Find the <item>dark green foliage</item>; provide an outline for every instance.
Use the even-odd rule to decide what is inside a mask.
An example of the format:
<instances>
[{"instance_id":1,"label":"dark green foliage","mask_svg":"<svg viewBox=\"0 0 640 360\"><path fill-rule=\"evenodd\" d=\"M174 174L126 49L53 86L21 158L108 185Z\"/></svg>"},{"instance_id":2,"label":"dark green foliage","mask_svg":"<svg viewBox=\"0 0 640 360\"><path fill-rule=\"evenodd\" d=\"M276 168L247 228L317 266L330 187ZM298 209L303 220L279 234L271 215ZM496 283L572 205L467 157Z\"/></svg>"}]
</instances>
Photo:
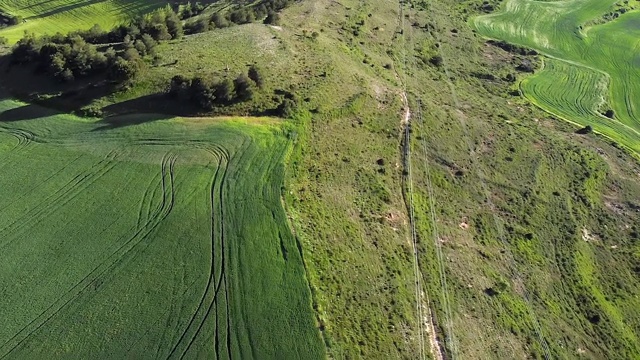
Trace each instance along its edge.
<instances>
[{"instance_id":1,"label":"dark green foliage","mask_svg":"<svg viewBox=\"0 0 640 360\"><path fill-rule=\"evenodd\" d=\"M149 35L155 40L159 41L166 40L170 40L172 37L170 33L169 32L167 25L162 23L157 23L155 24L154 24L150 27L145 30L147 30Z\"/></svg>"},{"instance_id":2,"label":"dark green foliage","mask_svg":"<svg viewBox=\"0 0 640 360\"><path fill-rule=\"evenodd\" d=\"M210 22L206 19L200 19L198 21L186 24L185 27L185 33L189 34L193 34L205 32L209 30L210 28Z\"/></svg>"},{"instance_id":3,"label":"dark green foliage","mask_svg":"<svg viewBox=\"0 0 640 360\"><path fill-rule=\"evenodd\" d=\"M252 99L253 95L253 90L251 84L251 80L248 76L244 74L240 74L233 82L235 91L235 95L238 100L242 101L246 101Z\"/></svg>"},{"instance_id":4,"label":"dark green foliage","mask_svg":"<svg viewBox=\"0 0 640 360\"><path fill-rule=\"evenodd\" d=\"M255 65L251 65L248 71L248 77L260 88L262 88L264 81L261 70Z\"/></svg>"},{"instance_id":5,"label":"dark green foliage","mask_svg":"<svg viewBox=\"0 0 640 360\"><path fill-rule=\"evenodd\" d=\"M435 55L429 59L429 62L433 65L439 67L443 65L443 59L441 55Z\"/></svg>"},{"instance_id":6,"label":"dark green foliage","mask_svg":"<svg viewBox=\"0 0 640 360\"><path fill-rule=\"evenodd\" d=\"M278 13L274 12L269 12L267 16L264 21L265 24L275 25L279 25L280 23L280 16Z\"/></svg>"},{"instance_id":7,"label":"dark green foliage","mask_svg":"<svg viewBox=\"0 0 640 360\"><path fill-rule=\"evenodd\" d=\"M134 78L137 73L139 69L137 62L133 61L128 61L121 57L117 57L113 63L109 68L108 73L108 77L112 80L122 82L130 80Z\"/></svg>"},{"instance_id":8,"label":"dark green foliage","mask_svg":"<svg viewBox=\"0 0 640 360\"><path fill-rule=\"evenodd\" d=\"M191 100L198 104L202 108L206 110L210 110L213 108L216 97L214 90L214 87L212 83L200 77L195 77L191 82L190 90L189 91Z\"/></svg>"},{"instance_id":9,"label":"dark green foliage","mask_svg":"<svg viewBox=\"0 0 640 360\"><path fill-rule=\"evenodd\" d=\"M607 118L613 119L615 117L615 113L614 110L610 109L608 109L604 114L604 116L609 117Z\"/></svg>"},{"instance_id":10,"label":"dark green foliage","mask_svg":"<svg viewBox=\"0 0 640 360\"><path fill-rule=\"evenodd\" d=\"M235 91L234 87L234 83L229 79L225 79L220 82L214 85L214 93L219 103L230 103L234 98Z\"/></svg>"},{"instance_id":11,"label":"dark green foliage","mask_svg":"<svg viewBox=\"0 0 640 360\"><path fill-rule=\"evenodd\" d=\"M216 28L224 28L229 26L229 22L223 15L219 13L215 13L212 17L211 20L212 24L214 24Z\"/></svg>"},{"instance_id":12,"label":"dark green foliage","mask_svg":"<svg viewBox=\"0 0 640 360\"><path fill-rule=\"evenodd\" d=\"M168 31L172 39L178 39L182 37L184 33L182 22L178 15L170 9L166 9L165 12L166 16L165 20Z\"/></svg>"},{"instance_id":13,"label":"dark green foliage","mask_svg":"<svg viewBox=\"0 0 640 360\"><path fill-rule=\"evenodd\" d=\"M278 116L285 118L289 118L293 116L295 113L297 106L296 102L294 100L287 98L285 98L281 103L276 110Z\"/></svg>"},{"instance_id":14,"label":"dark green foliage","mask_svg":"<svg viewBox=\"0 0 640 360\"><path fill-rule=\"evenodd\" d=\"M181 100L187 100L191 98L191 88L192 80L180 75L175 75L171 80L169 91L169 94L173 97L177 98Z\"/></svg>"},{"instance_id":15,"label":"dark green foliage","mask_svg":"<svg viewBox=\"0 0 640 360\"><path fill-rule=\"evenodd\" d=\"M592 126L588 125L576 131L576 133L581 134L589 134L593 132Z\"/></svg>"},{"instance_id":16,"label":"dark green foliage","mask_svg":"<svg viewBox=\"0 0 640 360\"><path fill-rule=\"evenodd\" d=\"M177 75L172 78L168 90L168 94L172 97L181 101L188 101L207 111L213 110L216 105L226 106L238 101L248 101L253 98L254 92L252 81L246 74L241 74L233 81L227 78L219 81L210 80L202 77L197 77L190 79L181 75Z\"/></svg>"}]
</instances>

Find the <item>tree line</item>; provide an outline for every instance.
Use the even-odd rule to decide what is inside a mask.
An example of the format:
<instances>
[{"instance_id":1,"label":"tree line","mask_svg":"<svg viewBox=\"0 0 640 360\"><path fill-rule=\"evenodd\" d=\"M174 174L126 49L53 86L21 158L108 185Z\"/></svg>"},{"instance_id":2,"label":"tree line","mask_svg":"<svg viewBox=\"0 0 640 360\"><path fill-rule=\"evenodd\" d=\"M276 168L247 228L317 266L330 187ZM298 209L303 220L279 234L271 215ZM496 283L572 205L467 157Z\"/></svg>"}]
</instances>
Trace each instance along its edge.
<instances>
[{"instance_id":1,"label":"tree line","mask_svg":"<svg viewBox=\"0 0 640 360\"><path fill-rule=\"evenodd\" d=\"M96 75L106 75L108 79L120 82L132 79L137 73L142 65L142 59L148 56L153 56L158 42L182 37L184 33L181 19L169 6L139 18L128 25L120 25L107 32L102 30L99 25L95 25L89 30L72 32L66 35L59 34L37 37L33 34L27 34L15 45L11 54L11 64L36 64L36 70L50 75L63 82L70 82L80 78ZM99 47L95 45L114 43L114 46Z\"/></svg>"},{"instance_id":2,"label":"tree line","mask_svg":"<svg viewBox=\"0 0 640 360\"><path fill-rule=\"evenodd\" d=\"M266 24L275 25L280 24L280 17L279 12L293 3L294 0L264 0L250 6L241 6L226 13L216 12L210 17L201 18L195 21L185 23L185 33L190 34L200 33L217 28L225 28L234 25L240 25L250 23L257 21L261 21Z\"/></svg>"},{"instance_id":3,"label":"tree line","mask_svg":"<svg viewBox=\"0 0 640 360\"><path fill-rule=\"evenodd\" d=\"M232 80L228 78L220 79L211 79L198 76L193 78L189 78L181 75L177 75L172 78L169 88L168 93L173 98L191 103L205 110L211 110L218 106L224 106L239 102L251 100L254 94L255 88L261 88L264 81L261 70L253 64L248 70L247 74L241 74Z\"/></svg>"}]
</instances>

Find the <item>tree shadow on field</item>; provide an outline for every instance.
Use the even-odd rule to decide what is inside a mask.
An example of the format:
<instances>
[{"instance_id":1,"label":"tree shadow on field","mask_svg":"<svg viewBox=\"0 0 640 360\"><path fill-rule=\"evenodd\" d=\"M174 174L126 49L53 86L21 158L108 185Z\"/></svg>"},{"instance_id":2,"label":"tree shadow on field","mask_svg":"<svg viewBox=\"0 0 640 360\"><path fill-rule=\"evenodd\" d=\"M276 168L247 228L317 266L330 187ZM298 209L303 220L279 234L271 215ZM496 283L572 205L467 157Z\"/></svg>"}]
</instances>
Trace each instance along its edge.
<instances>
[{"instance_id":1,"label":"tree shadow on field","mask_svg":"<svg viewBox=\"0 0 640 360\"><path fill-rule=\"evenodd\" d=\"M94 131L108 130L121 127L141 124L154 121L169 119L179 115L179 112L173 111L168 111L172 107L167 105L167 96L163 93L157 93L121 102L107 106L102 109L102 112L109 115L99 122L103 126L97 127Z\"/></svg>"},{"instance_id":2,"label":"tree shadow on field","mask_svg":"<svg viewBox=\"0 0 640 360\"><path fill-rule=\"evenodd\" d=\"M51 10L40 14L36 16L31 17L27 18L30 20L34 19L45 18L59 13L71 11L80 8L104 2L107 0L89 0L87 1L79 1L73 4L69 5L60 6L55 8Z\"/></svg>"},{"instance_id":3,"label":"tree shadow on field","mask_svg":"<svg viewBox=\"0 0 640 360\"><path fill-rule=\"evenodd\" d=\"M59 112L34 104L27 104L25 105L0 112L0 122L12 122L26 120L33 120L38 118L42 118L59 114Z\"/></svg>"},{"instance_id":4,"label":"tree shadow on field","mask_svg":"<svg viewBox=\"0 0 640 360\"><path fill-rule=\"evenodd\" d=\"M105 131L124 127L143 124L161 120L165 120L170 119L175 117L173 116L164 114L148 113L129 113L131 114L118 115L105 118L99 122L100 126L91 131Z\"/></svg>"}]
</instances>

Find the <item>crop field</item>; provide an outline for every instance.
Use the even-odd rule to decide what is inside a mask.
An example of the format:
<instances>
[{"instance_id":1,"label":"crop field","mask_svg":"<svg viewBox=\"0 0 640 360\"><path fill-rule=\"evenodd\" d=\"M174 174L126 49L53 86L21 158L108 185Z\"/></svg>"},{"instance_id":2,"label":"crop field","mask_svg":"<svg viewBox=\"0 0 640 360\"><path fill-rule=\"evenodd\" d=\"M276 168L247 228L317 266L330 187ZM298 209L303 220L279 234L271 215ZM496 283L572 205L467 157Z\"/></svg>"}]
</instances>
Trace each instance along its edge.
<instances>
[{"instance_id":1,"label":"crop field","mask_svg":"<svg viewBox=\"0 0 640 360\"><path fill-rule=\"evenodd\" d=\"M285 160L290 147L282 125L272 119L170 119L155 115L137 115L97 121L56 114L39 107L5 99L0 102L0 195L0 312L4 321L0 333L0 357L15 358L72 357L79 358L322 358L324 349L313 316L301 255L287 222L281 202Z\"/></svg>"},{"instance_id":2,"label":"crop field","mask_svg":"<svg viewBox=\"0 0 640 360\"><path fill-rule=\"evenodd\" d=\"M1 2L0 9L13 16L20 16L23 22L15 26L0 30L0 36L6 37L11 44L23 37L25 31L41 34L55 34L56 32L65 33L79 29L87 29L96 24L100 25L103 29L109 29L114 26L138 15L147 13L166 4L165 0L137 0L133 1L115 0L98 1L92 0L75 1L63 0L10 0Z\"/></svg>"},{"instance_id":3,"label":"crop field","mask_svg":"<svg viewBox=\"0 0 640 360\"><path fill-rule=\"evenodd\" d=\"M536 74L524 80L521 85L524 95L541 108L568 121L582 126L589 125L597 132L622 144L636 154L640 153L640 63L637 53L640 36L640 12L634 10L625 12L614 20L597 25L590 25L593 21L614 8L615 1L557 1L545 2L525 0L508 0L497 13L473 18L473 24L482 35L535 49L548 57L545 61L543 69ZM608 110L614 110L612 118L602 115Z\"/></svg>"}]
</instances>

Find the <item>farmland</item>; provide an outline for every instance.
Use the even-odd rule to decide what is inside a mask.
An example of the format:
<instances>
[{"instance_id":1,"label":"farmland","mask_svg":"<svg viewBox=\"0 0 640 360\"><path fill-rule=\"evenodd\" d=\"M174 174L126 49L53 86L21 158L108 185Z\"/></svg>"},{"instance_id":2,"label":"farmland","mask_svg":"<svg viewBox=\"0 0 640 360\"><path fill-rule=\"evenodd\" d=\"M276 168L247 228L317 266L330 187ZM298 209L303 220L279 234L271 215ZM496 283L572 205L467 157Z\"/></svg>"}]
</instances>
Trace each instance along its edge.
<instances>
[{"instance_id":1,"label":"farmland","mask_svg":"<svg viewBox=\"0 0 640 360\"><path fill-rule=\"evenodd\" d=\"M168 1L158 0L146 0L126 1L118 0L96 1L82 1L54 0L50 1L30 0L7 0L0 5L0 10L13 16L19 16L22 21L18 24L5 29L0 29L0 36L7 38L12 44L24 36L24 31L52 35L57 32L64 33L71 31L90 28L96 23L104 29L109 29L115 25L122 23L138 15L145 14L156 8L166 5Z\"/></svg>"},{"instance_id":2,"label":"farmland","mask_svg":"<svg viewBox=\"0 0 640 360\"><path fill-rule=\"evenodd\" d=\"M0 286L3 290L0 308L4 325L0 333L0 356L12 358L65 357L138 357L239 358L321 358L323 351L311 310L310 297L298 246L288 227L281 200L285 158L290 147L283 126L273 119L171 119L157 115L133 115L102 121L90 121L7 99L1 101L0 164L5 175L0 180L0 232L1 244Z\"/></svg>"},{"instance_id":3,"label":"farmland","mask_svg":"<svg viewBox=\"0 0 640 360\"><path fill-rule=\"evenodd\" d=\"M522 82L521 87L526 97L545 110L573 123L583 126L589 125L597 132L624 145L636 154L640 153L640 114L638 109L640 94L640 67L636 51L638 38L640 34L640 13L634 10L621 12L608 21L595 21L618 6L615 1L561 1L544 2L521 0L508 0L497 13L473 18L473 24L482 35L532 48L547 56L542 71ZM614 110L608 115L604 115L608 110Z\"/></svg>"},{"instance_id":4,"label":"farmland","mask_svg":"<svg viewBox=\"0 0 640 360\"><path fill-rule=\"evenodd\" d=\"M401 1L301 0L279 10L280 24L235 23L157 41L153 54L138 52L138 73L117 85L103 73L62 82L31 62L13 66L8 54L1 62L0 81L9 93L0 104L0 225L0 318L9 320L0 332L0 356L8 359L57 358L220 358L441 359L639 358L640 354L640 241L640 163L626 151L634 148L636 122L613 91L614 76L636 73L601 69L594 48L575 44L602 41L604 50L614 47L601 29L613 29L636 14L632 11L612 21L601 17L612 5L580 2L490 2L498 11L479 17L484 0ZM263 84L252 82L253 98L198 109L167 91L174 77L231 80L254 65L261 69ZM588 57L545 45L541 29L533 37L517 35L543 23L554 30L564 13L584 28L572 35L564 30L545 34L580 48ZM222 1L183 22L191 24L242 5ZM517 31L499 11L511 11L532 24ZM286 98L294 105L291 112L268 118ZM95 45L100 52L111 45L123 57L132 44ZM93 25L74 21L61 25L77 31ZM576 125L591 124L598 134L576 132ZM489 42L487 37L525 46L521 49ZM97 120L58 112L51 109L79 114L105 117ZM545 6L563 10L540 17ZM64 65L75 61L68 50Z\"/></svg>"}]
</instances>

